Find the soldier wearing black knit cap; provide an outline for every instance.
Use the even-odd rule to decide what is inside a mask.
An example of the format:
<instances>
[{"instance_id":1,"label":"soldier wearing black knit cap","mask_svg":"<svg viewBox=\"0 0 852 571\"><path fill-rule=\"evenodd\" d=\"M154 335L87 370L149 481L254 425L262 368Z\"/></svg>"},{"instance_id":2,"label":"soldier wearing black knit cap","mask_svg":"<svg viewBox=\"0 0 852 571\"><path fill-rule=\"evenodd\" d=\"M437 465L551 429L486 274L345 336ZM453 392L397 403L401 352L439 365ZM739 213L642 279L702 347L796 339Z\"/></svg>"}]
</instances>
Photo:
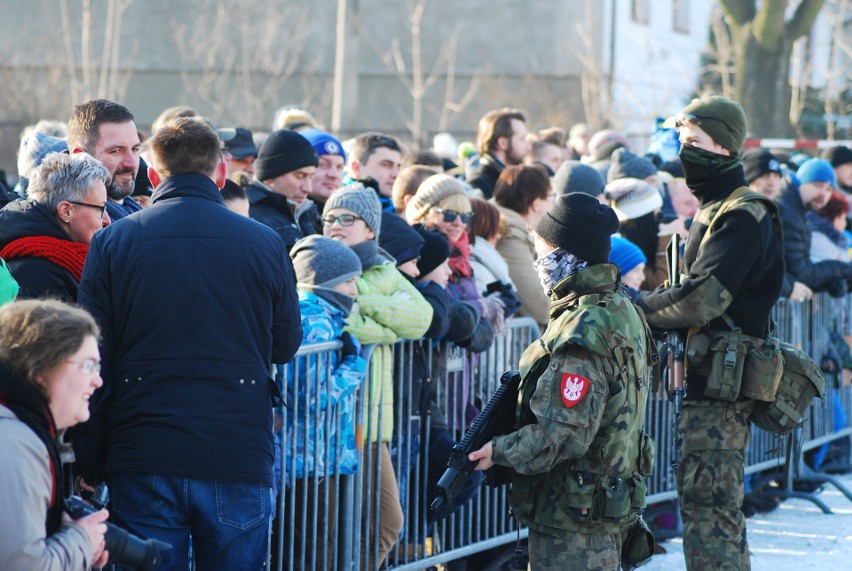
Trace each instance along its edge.
<instances>
[{"instance_id":1,"label":"soldier wearing black knit cap","mask_svg":"<svg viewBox=\"0 0 852 571\"><path fill-rule=\"evenodd\" d=\"M629 531L642 524L638 513L645 503L645 478L651 471L653 447L643 430L643 419L649 391L649 368L654 345L641 313L622 290L618 267L610 263L611 236L620 226L615 211L586 193L566 193L534 227L535 250L539 256L534 265L544 289L550 299L549 322L542 335L525 350L519 364L521 378L516 415L520 429L498 437L468 456L483 471L495 463L512 469L512 513L529 531L530 568L538 570L577 569L604 571L623 568L630 569L640 560L624 557L622 548ZM651 556L646 542L643 557Z\"/></svg>"},{"instance_id":2,"label":"soldier wearing black knit cap","mask_svg":"<svg viewBox=\"0 0 852 571\"><path fill-rule=\"evenodd\" d=\"M636 302L644 311L650 326L662 329L698 328L709 335L730 330L731 322L746 335L763 339L769 332L771 309L778 299L784 277L783 247L771 220L774 205L748 201L726 211L714 221L713 232L708 234L709 221L734 191L747 185L740 154L747 130L746 116L738 103L717 95L694 99L676 118L681 144L680 157L687 186L699 200L700 207L693 220L685 246L681 285L639 294ZM686 393L679 429L683 438L682 460L676 478L684 531L684 549L687 569L750 569L743 505L743 463L750 436L749 418L755 401L735 394L727 401L708 387L708 375L688 368L685 383Z\"/></svg>"}]
</instances>

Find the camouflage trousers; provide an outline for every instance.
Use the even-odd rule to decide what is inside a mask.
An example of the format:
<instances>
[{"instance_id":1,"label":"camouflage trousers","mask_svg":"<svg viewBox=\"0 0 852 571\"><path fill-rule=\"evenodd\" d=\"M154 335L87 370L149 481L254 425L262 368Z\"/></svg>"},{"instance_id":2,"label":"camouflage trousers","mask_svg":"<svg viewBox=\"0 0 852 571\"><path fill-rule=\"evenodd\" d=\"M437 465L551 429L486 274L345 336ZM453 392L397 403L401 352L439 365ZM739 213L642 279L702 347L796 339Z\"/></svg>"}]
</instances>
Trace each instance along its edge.
<instances>
[{"instance_id":1,"label":"camouflage trousers","mask_svg":"<svg viewBox=\"0 0 852 571\"><path fill-rule=\"evenodd\" d=\"M683 538L686 563L689 571L708 570L748 571L750 567L745 520L742 511L745 452L751 439L748 419L753 407L753 400L733 402L709 401L686 401L680 421L680 430L684 437L682 460L677 477L677 489L684 529Z\"/></svg>"},{"instance_id":2,"label":"camouflage trousers","mask_svg":"<svg viewBox=\"0 0 852 571\"><path fill-rule=\"evenodd\" d=\"M584 534L579 532L566 532L564 537L553 536L530 529L528 542L529 548L529 570L534 571L618 571L620 567L620 557L623 534L601 535Z\"/></svg>"}]
</instances>

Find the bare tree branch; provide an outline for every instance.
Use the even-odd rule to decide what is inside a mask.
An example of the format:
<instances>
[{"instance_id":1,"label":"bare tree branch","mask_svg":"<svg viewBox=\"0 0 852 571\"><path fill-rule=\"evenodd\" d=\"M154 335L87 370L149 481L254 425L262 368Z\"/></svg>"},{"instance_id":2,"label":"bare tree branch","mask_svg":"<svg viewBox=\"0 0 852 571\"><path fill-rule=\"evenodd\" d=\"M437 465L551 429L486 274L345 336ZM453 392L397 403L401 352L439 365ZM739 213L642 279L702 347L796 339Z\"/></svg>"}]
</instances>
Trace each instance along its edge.
<instances>
[{"instance_id":1,"label":"bare tree branch","mask_svg":"<svg viewBox=\"0 0 852 571\"><path fill-rule=\"evenodd\" d=\"M824 4L825 0L801 0L792 17L784 28L784 33L790 40L794 40L806 34L811 28L816 18Z\"/></svg>"},{"instance_id":2,"label":"bare tree branch","mask_svg":"<svg viewBox=\"0 0 852 571\"><path fill-rule=\"evenodd\" d=\"M763 0L757 13L752 21L752 29L755 40L763 49L772 52L776 51L780 47L782 34L785 32L784 27L784 20L788 0Z\"/></svg>"}]
</instances>

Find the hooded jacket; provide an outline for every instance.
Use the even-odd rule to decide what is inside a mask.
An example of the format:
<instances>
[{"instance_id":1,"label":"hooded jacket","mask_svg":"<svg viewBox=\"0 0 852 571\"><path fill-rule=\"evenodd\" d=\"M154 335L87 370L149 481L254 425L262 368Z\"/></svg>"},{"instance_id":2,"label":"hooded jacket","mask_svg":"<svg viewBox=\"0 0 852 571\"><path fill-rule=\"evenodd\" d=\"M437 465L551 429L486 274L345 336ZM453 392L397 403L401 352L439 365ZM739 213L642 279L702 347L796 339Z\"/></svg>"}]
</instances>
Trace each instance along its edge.
<instances>
[{"instance_id":1,"label":"hooded jacket","mask_svg":"<svg viewBox=\"0 0 852 571\"><path fill-rule=\"evenodd\" d=\"M186 478L244 482L272 486L272 402L278 391L270 376L272 363L286 363L295 355L302 338L293 268L279 235L264 226L225 209L219 191L210 178L196 174L180 174L165 179L153 195L153 205L98 233L93 240L81 282L80 304L91 312L101 326L103 386L92 406L92 419L85 425L87 438L74 438L81 471L121 470Z\"/></svg>"},{"instance_id":2,"label":"hooded jacket","mask_svg":"<svg viewBox=\"0 0 852 571\"><path fill-rule=\"evenodd\" d=\"M20 286L18 298L52 298L74 303L77 299L79 283L69 270L46 258L35 256L25 256L14 259L6 259L8 269ZM75 244L47 209L33 201L17 200L7 205L0 213L0 251L10 243L18 239L27 237L44 236Z\"/></svg>"}]
</instances>

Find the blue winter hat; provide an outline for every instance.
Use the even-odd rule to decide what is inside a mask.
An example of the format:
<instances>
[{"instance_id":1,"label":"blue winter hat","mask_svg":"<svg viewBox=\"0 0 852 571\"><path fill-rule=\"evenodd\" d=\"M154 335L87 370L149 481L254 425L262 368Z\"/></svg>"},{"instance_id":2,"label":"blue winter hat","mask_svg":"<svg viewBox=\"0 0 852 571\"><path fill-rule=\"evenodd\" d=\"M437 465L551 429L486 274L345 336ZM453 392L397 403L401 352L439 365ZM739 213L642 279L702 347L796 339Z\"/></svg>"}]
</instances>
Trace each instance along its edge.
<instances>
[{"instance_id":1,"label":"blue winter hat","mask_svg":"<svg viewBox=\"0 0 852 571\"><path fill-rule=\"evenodd\" d=\"M832 188L837 188L837 182L833 167L828 161L813 158L802 164L796 172L796 176L801 185L812 182L826 182L830 184Z\"/></svg>"},{"instance_id":2,"label":"blue winter hat","mask_svg":"<svg viewBox=\"0 0 852 571\"><path fill-rule=\"evenodd\" d=\"M326 155L340 155L346 162L346 154L340 141L328 133L315 129L304 129L298 132L309 141L316 151L319 156Z\"/></svg>"},{"instance_id":3,"label":"blue winter hat","mask_svg":"<svg viewBox=\"0 0 852 571\"><path fill-rule=\"evenodd\" d=\"M21 189L25 191L37 168L48 154L55 152L63 153L68 151L67 141L33 130L23 137L20 145L18 159L18 168L19 182Z\"/></svg>"},{"instance_id":4,"label":"blue winter hat","mask_svg":"<svg viewBox=\"0 0 852 571\"><path fill-rule=\"evenodd\" d=\"M647 263L646 257L640 248L632 242L622 237L612 236L611 243L610 262L618 266L622 276L628 273L640 264Z\"/></svg>"}]
</instances>

